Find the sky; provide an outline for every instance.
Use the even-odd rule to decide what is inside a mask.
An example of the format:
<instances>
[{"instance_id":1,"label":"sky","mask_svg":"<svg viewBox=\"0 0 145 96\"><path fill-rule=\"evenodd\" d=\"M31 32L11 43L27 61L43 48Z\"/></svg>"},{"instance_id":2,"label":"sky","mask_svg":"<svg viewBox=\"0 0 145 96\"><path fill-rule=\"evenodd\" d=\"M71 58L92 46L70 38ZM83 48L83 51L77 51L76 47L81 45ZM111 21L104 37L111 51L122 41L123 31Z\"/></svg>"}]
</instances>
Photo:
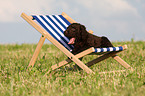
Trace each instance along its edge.
<instances>
[{"instance_id":1,"label":"sky","mask_svg":"<svg viewBox=\"0 0 145 96\"><path fill-rule=\"evenodd\" d=\"M41 35L38 31L37 31L24 20L20 16L22 12L26 13L28 15L35 15L33 14L41 15L39 14L48 15L54 15L52 14L58 15L64 12L74 19L76 21L86 26L87 30L93 30L95 35L100 36L104 36L108 37L111 41L131 41L132 38L137 41L140 40L145 40L145 0L0 0L0 44L11 44L36 43L38 42ZM46 40L46 42L48 42L49 43L50 42Z\"/></svg>"}]
</instances>

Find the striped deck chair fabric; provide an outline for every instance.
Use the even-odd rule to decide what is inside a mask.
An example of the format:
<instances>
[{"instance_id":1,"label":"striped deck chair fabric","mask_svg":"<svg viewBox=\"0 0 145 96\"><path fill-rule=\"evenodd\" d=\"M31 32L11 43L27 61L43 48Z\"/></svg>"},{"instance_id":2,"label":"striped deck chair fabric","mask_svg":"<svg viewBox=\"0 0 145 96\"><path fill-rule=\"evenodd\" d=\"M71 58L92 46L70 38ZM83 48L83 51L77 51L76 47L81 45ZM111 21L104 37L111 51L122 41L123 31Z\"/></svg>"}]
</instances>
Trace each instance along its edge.
<instances>
[{"instance_id":1,"label":"striped deck chair fabric","mask_svg":"<svg viewBox=\"0 0 145 96\"><path fill-rule=\"evenodd\" d=\"M64 36L64 32L71 23L65 19L62 15L31 15L33 16L33 20L34 19L52 36L60 43L66 48L70 51L72 51L73 47L74 49L73 45L68 44L69 40L68 38ZM123 49L123 48L121 45L120 47L116 47L102 48L95 48L95 51L93 51L97 53L104 52L118 51L122 51Z\"/></svg>"},{"instance_id":2,"label":"striped deck chair fabric","mask_svg":"<svg viewBox=\"0 0 145 96\"><path fill-rule=\"evenodd\" d=\"M65 34L63 34L66 29L71 23L66 20L62 15L36 15L34 16L33 14L33 17L44 29L60 43L66 48L70 51L72 51L73 47L72 45L68 44L69 40L68 38L63 35Z\"/></svg>"}]
</instances>

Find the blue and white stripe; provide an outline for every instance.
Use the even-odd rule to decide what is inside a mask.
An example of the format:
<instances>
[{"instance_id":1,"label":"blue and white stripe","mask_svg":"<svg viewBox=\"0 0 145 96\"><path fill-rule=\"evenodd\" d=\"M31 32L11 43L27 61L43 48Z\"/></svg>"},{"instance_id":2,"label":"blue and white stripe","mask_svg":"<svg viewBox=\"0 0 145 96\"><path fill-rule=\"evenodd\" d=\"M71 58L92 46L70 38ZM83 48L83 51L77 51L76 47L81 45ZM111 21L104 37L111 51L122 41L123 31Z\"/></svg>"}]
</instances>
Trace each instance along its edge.
<instances>
[{"instance_id":1,"label":"blue and white stripe","mask_svg":"<svg viewBox=\"0 0 145 96\"><path fill-rule=\"evenodd\" d=\"M73 46L68 44L69 40L68 38L64 36L64 32L71 23L66 20L62 15L33 15L33 17L45 30L59 42L65 46L70 52L73 48Z\"/></svg>"},{"instance_id":2,"label":"blue and white stripe","mask_svg":"<svg viewBox=\"0 0 145 96\"><path fill-rule=\"evenodd\" d=\"M121 46L119 47L114 47L102 48L95 48L95 52L98 53L103 52L107 52L118 51L122 51L123 49L123 47Z\"/></svg>"}]
</instances>

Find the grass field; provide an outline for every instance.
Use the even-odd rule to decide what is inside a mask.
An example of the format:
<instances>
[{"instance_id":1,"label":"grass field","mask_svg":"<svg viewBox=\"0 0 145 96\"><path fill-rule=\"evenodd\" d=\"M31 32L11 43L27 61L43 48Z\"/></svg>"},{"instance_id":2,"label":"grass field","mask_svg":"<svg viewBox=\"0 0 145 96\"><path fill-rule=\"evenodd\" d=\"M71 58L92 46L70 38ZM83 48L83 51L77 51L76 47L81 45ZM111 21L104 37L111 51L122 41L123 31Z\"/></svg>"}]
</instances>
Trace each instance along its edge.
<instances>
[{"instance_id":1,"label":"grass field","mask_svg":"<svg viewBox=\"0 0 145 96\"><path fill-rule=\"evenodd\" d=\"M139 41L133 42L113 42L114 46L127 44L128 48L127 50L118 54L122 58L130 65L133 67L134 71L127 70L124 72L102 73L102 74L98 72L107 72L117 70L124 70L124 68L117 62L111 58L96 64L90 68L97 74L88 74L83 71L74 70L67 70L75 63L71 63L71 66L63 67L51 72L45 76L44 75L49 69L51 65L55 64L67 58L61 51L54 46L50 44L44 44L44 45L35 64L35 65L31 71L26 71L27 67L35 49L37 45L33 44L26 44L18 45L16 44L12 45L6 44L8 45L0 45L0 96L115 96L145 96L145 41ZM85 63L97 57L96 56L90 55L84 57L83 60Z\"/></svg>"}]
</instances>

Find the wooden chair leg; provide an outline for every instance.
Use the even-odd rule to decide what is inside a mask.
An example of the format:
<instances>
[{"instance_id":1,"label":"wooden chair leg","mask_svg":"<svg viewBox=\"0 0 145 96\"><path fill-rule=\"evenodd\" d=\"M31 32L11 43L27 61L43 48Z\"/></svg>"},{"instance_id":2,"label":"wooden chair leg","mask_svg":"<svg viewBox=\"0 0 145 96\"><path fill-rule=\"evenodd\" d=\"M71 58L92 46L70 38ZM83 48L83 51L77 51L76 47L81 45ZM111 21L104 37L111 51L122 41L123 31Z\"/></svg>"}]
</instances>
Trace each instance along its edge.
<instances>
[{"instance_id":1,"label":"wooden chair leg","mask_svg":"<svg viewBox=\"0 0 145 96\"><path fill-rule=\"evenodd\" d=\"M113 55L115 56L112 56L115 60L119 62L122 66L126 68L126 69L131 68L131 70L133 70L129 64L128 64L117 55Z\"/></svg>"},{"instance_id":2,"label":"wooden chair leg","mask_svg":"<svg viewBox=\"0 0 145 96\"><path fill-rule=\"evenodd\" d=\"M62 61L57 64L51 66L51 69L54 70L61 67L62 66L63 66L71 62L73 62L69 59Z\"/></svg>"},{"instance_id":3,"label":"wooden chair leg","mask_svg":"<svg viewBox=\"0 0 145 96\"><path fill-rule=\"evenodd\" d=\"M36 48L34 53L28 66L29 67L31 67L32 68L34 65L40 51L43 45L46 38L43 36L41 36L41 37ZM30 69L30 70L31 70L32 69Z\"/></svg>"}]
</instances>

